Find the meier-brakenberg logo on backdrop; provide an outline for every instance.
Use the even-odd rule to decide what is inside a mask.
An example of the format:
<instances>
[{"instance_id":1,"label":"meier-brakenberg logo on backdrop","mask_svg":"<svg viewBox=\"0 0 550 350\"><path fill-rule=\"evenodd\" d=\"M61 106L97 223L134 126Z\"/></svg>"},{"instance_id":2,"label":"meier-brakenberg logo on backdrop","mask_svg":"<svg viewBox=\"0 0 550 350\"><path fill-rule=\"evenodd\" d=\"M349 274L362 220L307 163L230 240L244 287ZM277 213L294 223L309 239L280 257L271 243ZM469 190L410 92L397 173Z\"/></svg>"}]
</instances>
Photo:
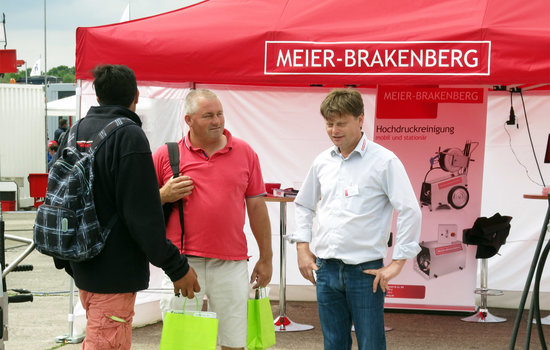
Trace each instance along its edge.
<instances>
[{"instance_id":1,"label":"meier-brakenberg logo on backdrop","mask_svg":"<svg viewBox=\"0 0 550 350\"><path fill-rule=\"evenodd\" d=\"M490 61L491 41L424 41L328 42L296 41L265 41L264 74L269 75L490 75Z\"/></svg>"}]
</instances>

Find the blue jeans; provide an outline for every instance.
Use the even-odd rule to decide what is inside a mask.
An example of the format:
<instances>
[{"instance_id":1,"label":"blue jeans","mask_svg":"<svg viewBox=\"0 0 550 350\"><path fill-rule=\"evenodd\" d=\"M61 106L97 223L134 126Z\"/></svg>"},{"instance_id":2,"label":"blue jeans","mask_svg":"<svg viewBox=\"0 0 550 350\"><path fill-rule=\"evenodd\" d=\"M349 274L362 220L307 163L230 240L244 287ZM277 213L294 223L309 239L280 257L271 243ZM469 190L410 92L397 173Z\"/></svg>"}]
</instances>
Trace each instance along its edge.
<instances>
[{"instance_id":1,"label":"blue jeans","mask_svg":"<svg viewBox=\"0 0 550 350\"><path fill-rule=\"evenodd\" d=\"M378 285L376 294L372 292L374 276L363 273L364 269L378 269L384 266L382 259L355 265L348 265L337 259L323 259L317 258L316 263L319 268L317 272L316 288L319 314L324 340L324 350L350 350L352 345L351 331L352 323L355 327L355 331L359 350L381 350L386 349L386 343L384 325L384 294Z\"/></svg>"}]
</instances>

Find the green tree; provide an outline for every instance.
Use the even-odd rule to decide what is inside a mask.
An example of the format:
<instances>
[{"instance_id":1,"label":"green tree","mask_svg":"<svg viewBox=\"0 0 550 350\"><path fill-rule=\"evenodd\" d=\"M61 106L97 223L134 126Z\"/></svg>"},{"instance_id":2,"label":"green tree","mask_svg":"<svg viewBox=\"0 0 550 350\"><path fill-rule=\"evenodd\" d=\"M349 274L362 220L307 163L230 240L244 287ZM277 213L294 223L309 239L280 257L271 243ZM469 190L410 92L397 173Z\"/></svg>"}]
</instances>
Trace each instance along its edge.
<instances>
[{"instance_id":1,"label":"green tree","mask_svg":"<svg viewBox=\"0 0 550 350\"><path fill-rule=\"evenodd\" d=\"M75 67L70 67L63 65L55 67L48 70L48 75L57 77L62 78L63 83L75 83ZM13 78L17 81L20 79L24 82L25 78L25 70L21 70L16 73L6 73L2 76L0 73L0 83L9 83L10 79ZM33 68L27 68L27 77L30 77L30 73Z\"/></svg>"},{"instance_id":2,"label":"green tree","mask_svg":"<svg viewBox=\"0 0 550 350\"><path fill-rule=\"evenodd\" d=\"M75 81L75 74L73 73L67 73L62 76L63 82L64 83L74 83Z\"/></svg>"},{"instance_id":3,"label":"green tree","mask_svg":"<svg viewBox=\"0 0 550 350\"><path fill-rule=\"evenodd\" d=\"M2 77L0 73L0 83L9 83L10 79L13 78L17 81L20 77L25 78L25 71L23 70L16 73L5 73ZM31 68L28 68L27 70L27 74L30 75Z\"/></svg>"},{"instance_id":4,"label":"green tree","mask_svg":"<svg viewBox=\"0 0 550 350\"><path fill-rule=\"evenodd\" d=\"M64 83L73 83L75 80L75 67L70 67L63 65L55 67L51 68L48 72L48 75L52 75L57 77L62 78Z\"/></svg>"}]
</instances>

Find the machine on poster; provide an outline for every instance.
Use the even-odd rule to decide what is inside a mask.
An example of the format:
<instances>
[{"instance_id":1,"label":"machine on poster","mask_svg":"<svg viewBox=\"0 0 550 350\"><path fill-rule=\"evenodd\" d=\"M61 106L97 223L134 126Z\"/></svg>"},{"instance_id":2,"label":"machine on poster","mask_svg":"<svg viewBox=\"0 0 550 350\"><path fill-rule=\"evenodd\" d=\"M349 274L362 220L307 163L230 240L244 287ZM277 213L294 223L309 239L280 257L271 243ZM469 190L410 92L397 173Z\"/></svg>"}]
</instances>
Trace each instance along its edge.
<instances>
[{"instance_id":1,"label":"machine on poster","mask_svg":"<svg viewBox=\"0 0 550 350\"><path fill-rule=\"evenodd\" d=\"M440 224L438 227L438 241L420 242L421 250L414 260L414 270L427 279L437 278L443 275L454 272L463 270L466 265L466 252L463 243L458 240L457 233L458 228L457 225L445 224Z\"/></svg>"},{"instance_id":2,"label":"machine on poster","mask_svg":"<svg viewBox=\"0 0 550 350\"><path fill-rule=\"evenodd\" d=\"M420 195L420 202L421 206L428 206L431 212L434 205L436 209L450 209L450 207L457 209L462 209L467 205L469 198L467 175L469 166L471 160L471 155L478 146L480 142L474 142L466 141L464 149L454 148L447 148L442 151L440 147L435 156L430 159L430 168L426 174L423 181ZM446 173L442 176L428 180L428 175L434 171Z\"/></svg>"}]
</instances>

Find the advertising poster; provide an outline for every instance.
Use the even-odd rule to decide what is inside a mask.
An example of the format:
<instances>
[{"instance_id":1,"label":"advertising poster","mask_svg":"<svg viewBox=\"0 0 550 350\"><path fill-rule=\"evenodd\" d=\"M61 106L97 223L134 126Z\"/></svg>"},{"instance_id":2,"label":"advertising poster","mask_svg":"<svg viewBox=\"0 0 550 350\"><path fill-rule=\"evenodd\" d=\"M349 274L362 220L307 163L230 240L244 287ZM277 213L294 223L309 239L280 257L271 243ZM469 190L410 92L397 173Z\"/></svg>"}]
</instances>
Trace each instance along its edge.
<instances>
[{"instance_id":1,"label":"advertising poster","mask_svg":"<svg viewBox=\"0 0 550 350\"><path fill-rule=\"evenodd\" d=\"M404 164L421 208L423 218L420 245L422 250L415 258L408 261L400 275L391 281L386 300L386 308L423 309L449 311L474 311L477 264L475 257L476 246L468 246L462 243L463 230L470 228L480 215L482 187L486 117L486 94L483 88L420 86L378 86L373 140L394 152ZM395 238L395 217L392 229Z\"/></svg>"}]
</instances>

